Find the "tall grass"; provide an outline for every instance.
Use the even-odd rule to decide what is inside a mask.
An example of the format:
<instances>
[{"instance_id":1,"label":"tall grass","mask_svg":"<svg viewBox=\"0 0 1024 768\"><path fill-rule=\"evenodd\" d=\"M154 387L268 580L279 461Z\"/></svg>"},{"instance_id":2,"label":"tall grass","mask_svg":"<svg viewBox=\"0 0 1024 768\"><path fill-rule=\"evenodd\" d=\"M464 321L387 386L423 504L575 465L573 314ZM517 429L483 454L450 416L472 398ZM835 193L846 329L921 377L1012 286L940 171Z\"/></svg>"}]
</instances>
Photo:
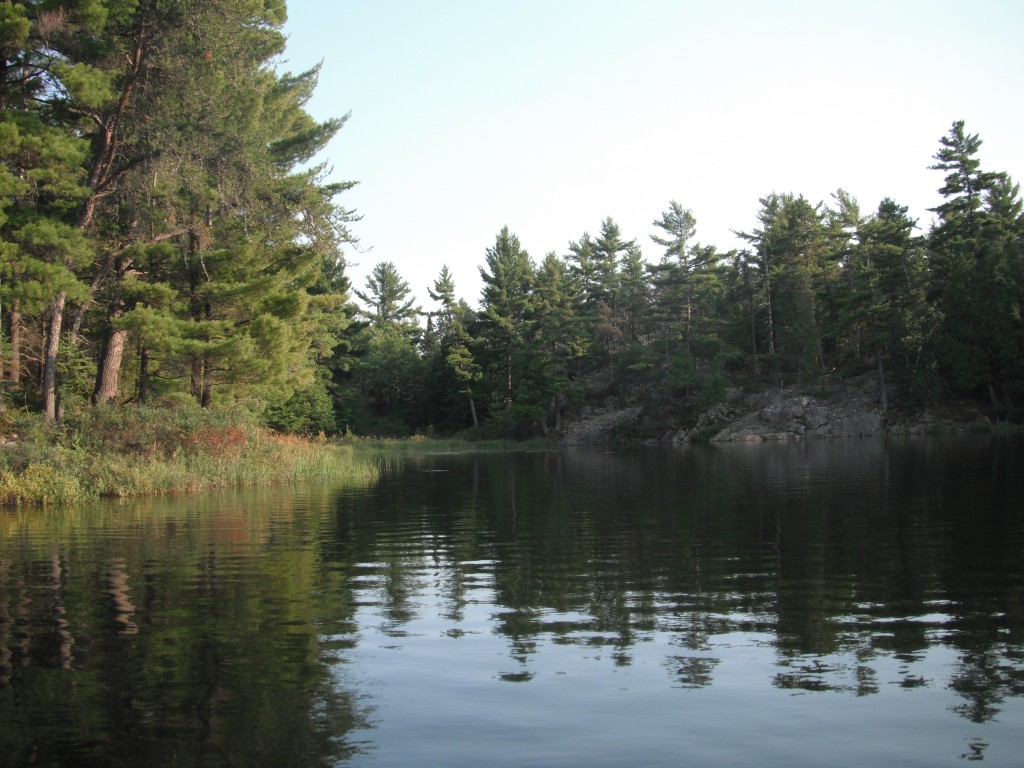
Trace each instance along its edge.
<instances>
[{"instance_id":1,"label":"tall grass","mask_svg":"<svg viewBox=\"0 0 1024 768\"><path fill-rule=\"evenodd\" d=\"M72 415L63 429L42 423L34 416L8 418L3 430L10 437L0 451L0 504L59 504L85 501L103 496L126 497L198 491L207 489L309 481L322 479L357 484L373 483L380 473L376 461L349 446L276 435L239 413L193 409L160 409L140 407L89 408Z\"/></svg>"}]
</instances>

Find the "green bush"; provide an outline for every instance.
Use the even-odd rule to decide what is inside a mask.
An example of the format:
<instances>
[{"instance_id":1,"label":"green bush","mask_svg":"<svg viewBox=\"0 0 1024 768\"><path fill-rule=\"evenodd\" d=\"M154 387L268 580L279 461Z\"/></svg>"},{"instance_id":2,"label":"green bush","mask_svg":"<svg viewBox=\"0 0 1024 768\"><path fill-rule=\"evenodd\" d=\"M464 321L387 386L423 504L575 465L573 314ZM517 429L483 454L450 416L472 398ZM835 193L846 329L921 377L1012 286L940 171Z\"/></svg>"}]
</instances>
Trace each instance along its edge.
<instances>
[{"instance_id":1,"label":"green bush","mask_svg":"<svg viewBox=\"0 0 1024 768\"><path fill-rule=\"evenodd\" d=\"M0 504L10 505L23 503L56 504L82 500L94 496L87 488L83 488L77 477L58 466L46 464L33 464L20 473L16 473L0 470Z\"/></svg>"},{"instance_id":2,"label":"green bush","mask_svg":"<svg viewBox=\"0 0 1024 768\"><path fill-rule=\"evenodd\" d=\"M331 397L324 380L317 380L309 387L293 394L283 402L269 404L263 413L264 423L271 428L283 433L312 436L322 433L332 435L339 432Z\"/></svg>"}]
</instances>

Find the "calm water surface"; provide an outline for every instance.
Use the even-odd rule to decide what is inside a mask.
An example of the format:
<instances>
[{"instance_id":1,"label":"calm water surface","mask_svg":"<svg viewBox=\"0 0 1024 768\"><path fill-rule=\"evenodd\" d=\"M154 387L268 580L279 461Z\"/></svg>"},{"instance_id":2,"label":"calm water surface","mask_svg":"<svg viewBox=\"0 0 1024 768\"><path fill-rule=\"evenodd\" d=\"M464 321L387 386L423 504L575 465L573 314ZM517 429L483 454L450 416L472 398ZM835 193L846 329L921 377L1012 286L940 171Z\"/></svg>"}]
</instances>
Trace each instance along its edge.
<instances>
[{"instance_id":1,"label":"calm water surface","mask_svg":"<svg viewBox=\"0 0 1024 768\"><path fill-rule=\"evenodd\" d=\"M1019 438L931 438L909 441L855 440L604 453L589 451L411 456L385 459L383 479L373 487L293 489L63 510L0 512L0 766L681 766L940 766L972 761L1016 767L1024 753L1024 441Z\"/></svg>"}]
</instances>

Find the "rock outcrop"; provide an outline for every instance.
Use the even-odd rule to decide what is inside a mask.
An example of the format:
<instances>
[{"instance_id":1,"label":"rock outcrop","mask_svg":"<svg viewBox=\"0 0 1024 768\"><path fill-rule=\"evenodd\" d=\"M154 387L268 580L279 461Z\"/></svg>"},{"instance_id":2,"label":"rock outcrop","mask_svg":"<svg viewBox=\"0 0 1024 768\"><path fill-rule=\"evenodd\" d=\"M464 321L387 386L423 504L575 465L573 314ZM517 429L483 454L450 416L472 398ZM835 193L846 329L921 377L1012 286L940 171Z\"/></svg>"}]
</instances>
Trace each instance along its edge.
<instances>
[{"instance_id":1,"label":"rock outcrop","mask_svg":"<svg viewBox=\"0 0 1024 768\"><path fill-rule=\"evenodd\" d=\"M884 434L886 421L876 403L862 390L853 390L825 399L810 395L779 391L745 397L736 404L731 413L723 414L726 425L709 439L713 442L768 440L784 440L814 437L848 437Z\"/></svg>"},{"instance_id":2,"label":"rock outcrop","mask_svg":"<svg viewBox=\"0 0 1024 768\"><path fill-rule=\"evenodd\" d=\"M635 422L642 410L639 406L624 408L607 407L603 408L585 408L581 410L579 420L568 425L557 442L562 445L607 445L613 442L620 431Z\"/></svg>"},{"instance_id":3,"label":"rock outcrop","mask_svg":"<svg viewBox=\"0 0 1024 768\"><path fill-rule=\"evenodd\" d=\"M826 383L809 390L779 389L750 394L734 389L728 391L723 401L708 408L693 418L659 408L656 415L652 405L618 408L608 401L603 407L582 408L577 421L568 423L558 442L564 445L607 445L618 440L658 443L783 441L824 437L848 437L921 434L933 431L957 431L984 420L984 416L964 407L951 408L945 419L927 412L881 411L877 389L873 384L852 384Z\"/></svg>"}]
</instances>

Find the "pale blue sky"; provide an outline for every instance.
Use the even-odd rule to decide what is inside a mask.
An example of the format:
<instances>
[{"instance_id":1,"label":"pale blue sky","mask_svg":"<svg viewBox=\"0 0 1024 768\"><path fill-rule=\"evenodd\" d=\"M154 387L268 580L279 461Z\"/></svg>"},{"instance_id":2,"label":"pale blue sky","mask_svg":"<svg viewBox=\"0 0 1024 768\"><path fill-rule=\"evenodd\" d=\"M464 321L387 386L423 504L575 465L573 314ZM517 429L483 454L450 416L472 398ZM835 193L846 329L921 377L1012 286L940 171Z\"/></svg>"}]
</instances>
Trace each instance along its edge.
<instances>
[{"instance_id":1,"label":"pale blue sky","mask_svg":"<svg viewBox=\"0 0 1024 768\"><path fill-rule=\"evenodd\" d=\"M455 276L458 294L475 306L479 299L478 269L501 226L509 226L537 262L613 217L627 238L637 238L648 261L657 262L662 251L650 241L651 224L674 198L698 220L697 240L727 250L738 245L730 230L753 228L761 197L773 191L798 193L818 203L843 186L870 212L886 195L907 206L926 228L942 174L927 169L942 137L957 118L985 141L980 154L984 167L1024 178L1024 4L1016 0L910 1L594 0L289 0L287 69L298 71L323 61L320 86L309 108L317 118L352 115L325 155L335 179L361 182L340 200L365 217L352 227L364 251L347 253L353 284L362 289L367 272L379 261L391 261L426 305L426 290L446 262Z\"/></svg>"}]
</instances>

